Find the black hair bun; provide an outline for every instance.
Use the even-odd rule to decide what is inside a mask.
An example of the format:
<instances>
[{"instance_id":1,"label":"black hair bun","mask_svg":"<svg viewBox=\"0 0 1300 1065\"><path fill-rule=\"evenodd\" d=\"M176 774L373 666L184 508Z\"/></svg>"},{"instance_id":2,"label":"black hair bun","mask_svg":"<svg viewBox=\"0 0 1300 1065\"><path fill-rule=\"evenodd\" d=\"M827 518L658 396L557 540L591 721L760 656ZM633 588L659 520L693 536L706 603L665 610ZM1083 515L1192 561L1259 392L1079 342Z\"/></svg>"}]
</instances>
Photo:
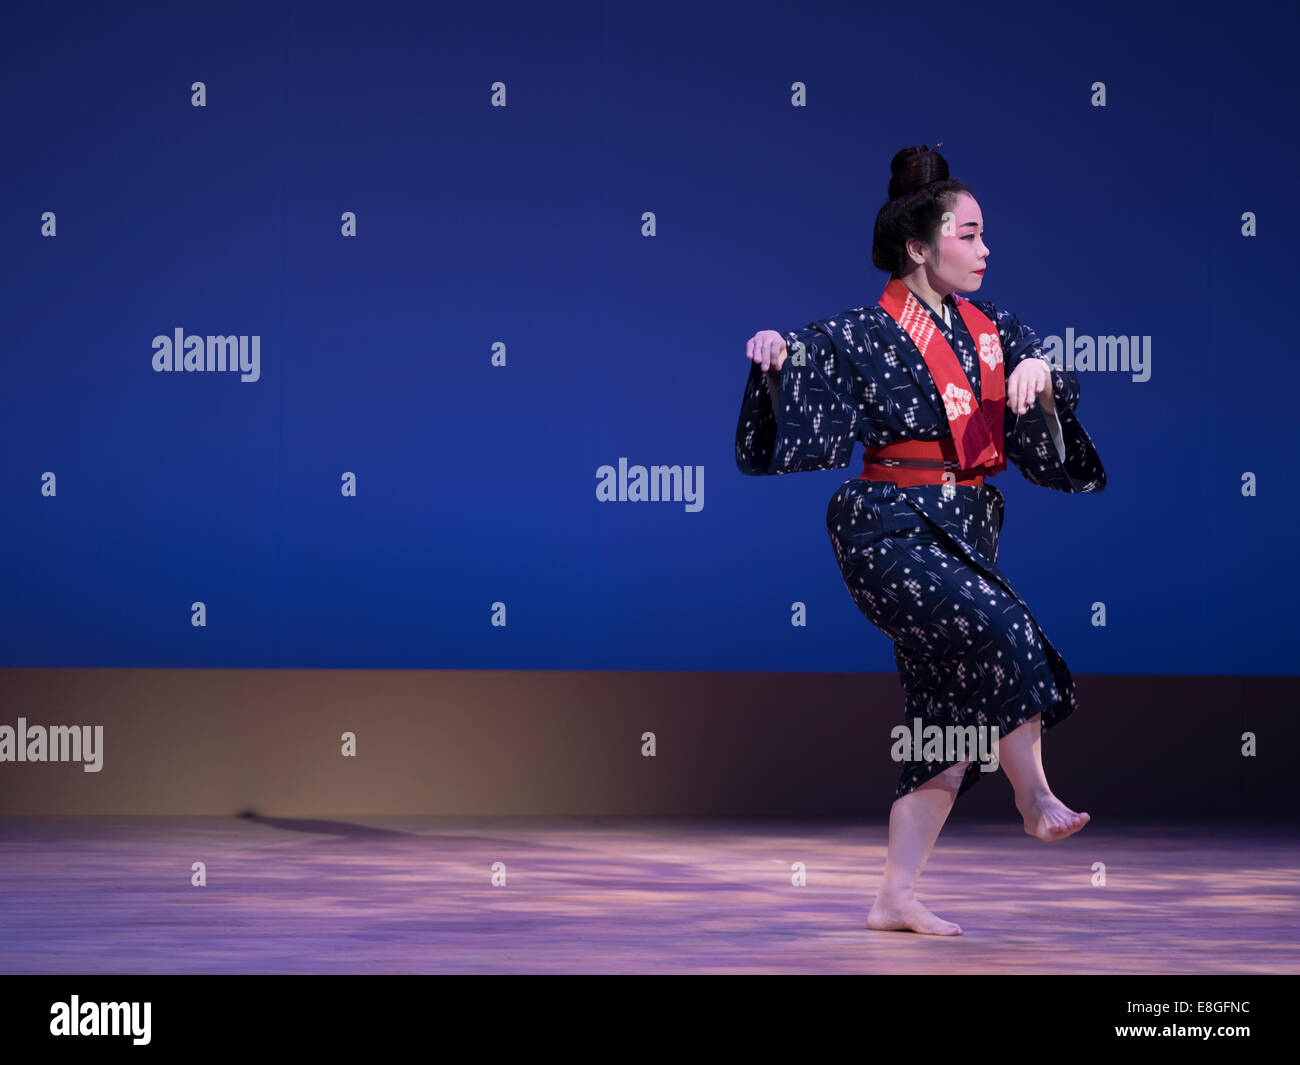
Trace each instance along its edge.
<instances>
[{"instance_id":1,"label":"black hair bun","mask_svg":"<svg viewBox=\"0 0 1300 1065\"><path fill-rule=\"evenodd\" d=\"M929 183L949 179L949 168L945 159L936 149L943 143L939 141L934 150L925 145L908 147L899 151L891 162L891 177L888 189L888 197L891 201L916 191Z\"/></svg>"}]
</instances>

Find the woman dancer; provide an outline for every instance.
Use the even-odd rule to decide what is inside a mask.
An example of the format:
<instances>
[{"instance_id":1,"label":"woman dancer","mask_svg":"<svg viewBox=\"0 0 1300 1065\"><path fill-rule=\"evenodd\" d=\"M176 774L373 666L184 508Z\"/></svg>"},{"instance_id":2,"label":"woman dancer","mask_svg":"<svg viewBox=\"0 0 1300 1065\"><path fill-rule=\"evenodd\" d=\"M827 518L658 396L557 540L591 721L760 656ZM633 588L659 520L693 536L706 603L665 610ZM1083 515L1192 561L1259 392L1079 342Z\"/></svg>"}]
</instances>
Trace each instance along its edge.
<instances>
[{"instance_id":1,"label":"woman dancer","mask_svg":"<svg viewBox=\"0 0 1300 1065\"><path fill-rule=\"evenodd\" d=\"M828 531L846 586L865 616L891 639L905 697L905 720L929 726L997 728L997 756L1011 783L1026 832L1048 842L1072 835L1090 819L1063 804L1048 788L1041 759L1041 733L1067 717L1078 705L1071 672L996 564L1004 496L986 480L1012 461L1032 483L1066 492L1097 493L1106 485L1101 460L1075 414L1080 388L1075 372L1050 367L1034 332L1006 310L954 294L980 289L988 255L980 207L968 186L949 177L948 164L938 152L925 146L905 148L892 159L888 201L876 215L872 263L891 275L878 303L813 322L800 331L759 330L746 346L751 365L736 436L737 465L748 475L845 468L857 439L866 446L864 472L838 489L827 508ZM962 928L931 913L915 896L915 883L954 802L983 776L979 763L909 753L891 807L888 853L882 884L866 922L872 928L957 936Z\"/></svg>"}]
</instances>

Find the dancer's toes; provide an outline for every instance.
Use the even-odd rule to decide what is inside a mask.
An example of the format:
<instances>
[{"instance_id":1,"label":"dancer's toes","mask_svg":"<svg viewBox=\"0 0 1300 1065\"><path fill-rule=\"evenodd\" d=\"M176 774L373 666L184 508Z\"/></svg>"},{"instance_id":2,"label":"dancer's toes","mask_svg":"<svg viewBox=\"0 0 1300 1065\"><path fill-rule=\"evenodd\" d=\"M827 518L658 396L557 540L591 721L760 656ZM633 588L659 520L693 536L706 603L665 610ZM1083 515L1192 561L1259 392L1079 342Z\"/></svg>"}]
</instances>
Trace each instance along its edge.
<instances>
[{"instance_id":1,"label":"dancer's toes","mask_svg":"<svg viewBox=\"0 0 1300 1065\"><path fill-rule=\"evenodd\" d=\"M1062 839L1082 829L1090 820L1090 814L1072 811L1048 791L1024 801L1016 800L1017 809L1022 813L1026 833L1046 841L1053 841Z\"/></svg>"}]
</instances>

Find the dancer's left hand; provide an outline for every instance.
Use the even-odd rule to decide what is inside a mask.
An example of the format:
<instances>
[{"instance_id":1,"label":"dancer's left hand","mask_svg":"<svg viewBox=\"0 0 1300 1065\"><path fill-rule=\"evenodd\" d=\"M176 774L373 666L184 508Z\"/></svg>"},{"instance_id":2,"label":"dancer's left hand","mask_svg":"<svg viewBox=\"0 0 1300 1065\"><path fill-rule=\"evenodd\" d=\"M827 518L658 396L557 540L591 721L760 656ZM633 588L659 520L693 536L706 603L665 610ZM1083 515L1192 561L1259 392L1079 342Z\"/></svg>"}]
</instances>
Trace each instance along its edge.
<instances>
[{"instance_id":1,"label":"dancer's left hand","mask_svg":"<svg viewBox=\"0 0 1300 1065\"><path fill-rule=\"evenodd\" d=\"M1006 399L1008 405L1016 415L1024 415L1036 398L1041 400L1044 410L1050 412L1054 410L1054 399L1050 369L1042 358L1025 358L1011 374L1006 383Z\"/></svg>"}]
</instances>

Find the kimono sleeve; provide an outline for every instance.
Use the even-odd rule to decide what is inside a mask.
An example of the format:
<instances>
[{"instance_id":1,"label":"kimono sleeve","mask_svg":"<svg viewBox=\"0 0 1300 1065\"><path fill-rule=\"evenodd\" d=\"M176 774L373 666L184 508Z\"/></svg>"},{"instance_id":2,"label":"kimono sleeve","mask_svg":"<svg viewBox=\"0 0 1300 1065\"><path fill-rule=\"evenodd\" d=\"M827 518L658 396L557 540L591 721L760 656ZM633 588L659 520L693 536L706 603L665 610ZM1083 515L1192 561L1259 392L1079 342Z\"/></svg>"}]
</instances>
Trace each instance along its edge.
<instances>
[{"instance_id":1,"label":"kimono sleeve","mask_svg":"<svg viewBox=\"0 0 1300 1065\"><path fill-rule=\"evenodd\" d=\"M1018 417L1008 410L1004 420L1004 440L1007 459L1033 484L1070 493L1096 493L1105 488L1105 472L1100 458L1076 414L1080 391L1077 373L1052 366L1033 330L1009 313L998 311L997 322L1007 378L1025 358L1040 358L1049 365L1055 402L1055 418L1046 412L1040 400L1036 400L1025 414Z\"/></svg>"},{"instance_id":2,"label":"kimono sleeve","mask_svg":"<svg viewBox=\"0 0 1300 1065\"><path fill-rule=\"evenodd\" d=\"M756 363L751 366L742 401L735 446L737 464L742 473L755 475L838 469L848 466L858 434L859 412L853 401L855 383L860 380L857 369L837 352L831 336L813 323L805 329L783 332L788 354L778 375L764 372Z\"/></svg>"}]
</instances>

